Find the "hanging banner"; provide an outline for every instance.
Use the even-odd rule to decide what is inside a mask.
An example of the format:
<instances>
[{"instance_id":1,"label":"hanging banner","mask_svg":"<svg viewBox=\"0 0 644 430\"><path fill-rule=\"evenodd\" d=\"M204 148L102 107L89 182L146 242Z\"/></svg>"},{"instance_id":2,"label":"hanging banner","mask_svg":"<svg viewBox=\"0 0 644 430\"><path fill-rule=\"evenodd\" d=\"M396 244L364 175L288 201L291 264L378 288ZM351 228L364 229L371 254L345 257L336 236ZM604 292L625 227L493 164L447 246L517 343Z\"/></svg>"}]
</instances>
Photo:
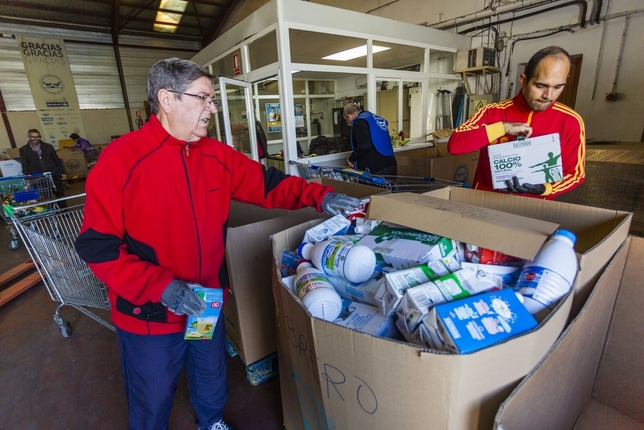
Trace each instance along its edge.
<instances>
[{"instance_id":1,"label":"hanging banner","mask_svg":"<svg viewBox=\"0 0 644 430\"><path fill-rule=\"evenodd\" d=\"M42 140L50 143L57 149L59 139L68 139L70 134L76 133L83 137L86 136L82 121L80 109L66 50L63 41L58 39L46 39L16 36L18 43L37 113L40 119ZM26 137L27 130L23 133Z\"/></svg>"}]
</instances>

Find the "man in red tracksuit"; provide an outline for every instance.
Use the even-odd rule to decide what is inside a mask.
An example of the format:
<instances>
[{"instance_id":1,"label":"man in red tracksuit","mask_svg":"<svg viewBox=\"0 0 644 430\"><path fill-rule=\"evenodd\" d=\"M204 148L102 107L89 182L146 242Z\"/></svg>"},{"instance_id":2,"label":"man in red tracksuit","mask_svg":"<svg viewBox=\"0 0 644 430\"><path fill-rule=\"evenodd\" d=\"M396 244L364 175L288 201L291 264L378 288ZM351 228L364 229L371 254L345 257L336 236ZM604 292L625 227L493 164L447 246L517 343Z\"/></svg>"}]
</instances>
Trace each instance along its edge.
<instances>
[{"instance_id":1,"label":"man in red tracksuit","mask_svg":"<svg viewBox=\"0 0 644 430\"><path fill-rule=\"evenodd\" d=\"M488 145L516 140L518 136L540 136L559 132L561 146L561 158L563 162L563 180L554 183L538 184L519 183L518 178L506 182L508 192L515 194L552 200L559 194L572 190L585 181L585 128L581 116L572 109L556 101L563 90L570 70L570 58L567 52L561 48L553 46L540 50L529 60L524 73L520 77L521 91L514 98L498 103L485 106L454 131L448 142L448 151L453 154L460 155L480 149L479 160L474 180L474 188L493 191L488 152Z\"/></svg>"},{"instance_id":2,"label":"man in red tracksuit","mask_svg":"<svg viewBox=\"0 0 644 430\"><path fill-rule=\"evenodd\" d=\"M106 147L87 180L84 220L75 248L92 270L108 287L112 321L116 327L120 350L122 371L129 409L129 429L166 430L180 373L185 366L198 429L225 430L232 428L223 421L223 407L227 396L224 318L218 318L212 340L183 340L187 315L198 316L205 310L205 303L186 283L228 290L228 279L224 257L230 202L234 200L269 208L297 209L312 206L331 214L358 207L358 199L332 193L332 189L263 166L225 144L207 137L208 125L212 114L217 112L211 75L194 62L173 58L159 61L151 69L148 82L148 99L153 115L143 127L116 140Z\"/></svg>"}]
</instances>

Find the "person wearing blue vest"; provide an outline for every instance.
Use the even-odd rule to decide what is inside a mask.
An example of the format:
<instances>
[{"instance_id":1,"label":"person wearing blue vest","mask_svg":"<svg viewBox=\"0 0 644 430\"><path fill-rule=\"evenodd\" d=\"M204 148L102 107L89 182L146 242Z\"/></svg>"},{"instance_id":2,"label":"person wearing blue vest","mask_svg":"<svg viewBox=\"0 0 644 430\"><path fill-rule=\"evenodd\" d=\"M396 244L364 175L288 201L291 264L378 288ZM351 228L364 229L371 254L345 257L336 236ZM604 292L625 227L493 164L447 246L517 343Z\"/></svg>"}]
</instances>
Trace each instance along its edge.
<instances>
[{"instance_id":1,"label":"person wearing blue vest","mask_svg":"<svg viewBox=\"0 0 644 430\"><path fill-rule=\"evenodd\" d=\"M358 105L351 103L344 106L343 116L351 125L351 144L353 151L347 160L351 167L359 170L368 171L375 175L397 175L397 165L389 133L387 120L368 111L362 111Z\"/></svg>"}]
</instances>

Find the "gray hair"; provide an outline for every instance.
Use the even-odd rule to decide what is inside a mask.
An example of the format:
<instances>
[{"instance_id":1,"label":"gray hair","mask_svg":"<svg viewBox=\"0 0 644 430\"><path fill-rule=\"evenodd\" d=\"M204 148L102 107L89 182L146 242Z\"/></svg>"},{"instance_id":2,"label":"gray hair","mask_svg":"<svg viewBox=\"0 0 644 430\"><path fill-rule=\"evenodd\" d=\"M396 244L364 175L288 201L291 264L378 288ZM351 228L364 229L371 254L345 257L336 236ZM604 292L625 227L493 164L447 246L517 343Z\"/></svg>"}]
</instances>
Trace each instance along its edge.
<instances>
[{"instance_id":1,"label":"gray hair","mask_svg":"<svg viewBox=\"0 0 644 430\"><path fill-rule=\"evenodd\" d=\"M159 61L154 64L150 70L147 85L147 95L150 108L152 113L156 114L159 112L158 91L162 89L166 89L181 92L194 81L204 76L210 79L214 79L214 76L209 73L203 68L197 64L191 61L178 58L168 58ZM181 95L175 93L176 98L181 99Z\"/></svg>"},{"instance_id":2,"label":"gray hair","mask_svg":"<svg viewBox=\"0 0 644 430\"><path fill-rule=\"evenodd\" d=\"M346 119L349 114L351 114L362 111L361 110L360 108L357 104L353 103L348 103L344 108L343 113L343 117Z\"/></svg>"}]
</instances>

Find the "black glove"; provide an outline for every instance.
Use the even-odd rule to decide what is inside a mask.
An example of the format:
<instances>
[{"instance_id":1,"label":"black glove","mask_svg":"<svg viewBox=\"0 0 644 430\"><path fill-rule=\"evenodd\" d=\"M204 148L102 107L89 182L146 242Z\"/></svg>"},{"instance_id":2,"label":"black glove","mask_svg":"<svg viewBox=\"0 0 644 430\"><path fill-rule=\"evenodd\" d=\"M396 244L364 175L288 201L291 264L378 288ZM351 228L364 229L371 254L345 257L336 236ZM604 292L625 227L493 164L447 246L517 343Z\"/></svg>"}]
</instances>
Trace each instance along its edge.
<instances>
[{"instance_id":1,"label":"black glove","mask_svg":"<svg viewBox=\"0 0 644 430\"><path fill-rule=\"evenodd\" d=\"M177 315L183 315L198 316L204 312L206 308L206 303L202 298L192 291L186 282L179 280L173 280L166 288L162 294L161 298L161 302Z\"/></svg>"},{"instance_id":2,"label":"black glove","mask_svg":"<svg viewBox=\"0 0 644 430\"><path fill-rule=\"evenodd\" d=\"M334 216L344 212L349 213L359 207L360 201L359 199L342 194L338 194L330 192L325 195L325 196L321 204L321 209L329 215Z\"/></svg>"},{"instance_id":3,"label":"black glove","mask_svg":"<svg viewBox=\"0 0 644 430\"><path fill-rule=\"evenodd\" d=\"M511 193L531 194L536 195L542 195L546 189L545 185L541 184L532 184L526 183L520 185L518 177L514 176L511 181L510 179L505 181L507 188L507 190Z\"/></svg>"}]
</instances>

